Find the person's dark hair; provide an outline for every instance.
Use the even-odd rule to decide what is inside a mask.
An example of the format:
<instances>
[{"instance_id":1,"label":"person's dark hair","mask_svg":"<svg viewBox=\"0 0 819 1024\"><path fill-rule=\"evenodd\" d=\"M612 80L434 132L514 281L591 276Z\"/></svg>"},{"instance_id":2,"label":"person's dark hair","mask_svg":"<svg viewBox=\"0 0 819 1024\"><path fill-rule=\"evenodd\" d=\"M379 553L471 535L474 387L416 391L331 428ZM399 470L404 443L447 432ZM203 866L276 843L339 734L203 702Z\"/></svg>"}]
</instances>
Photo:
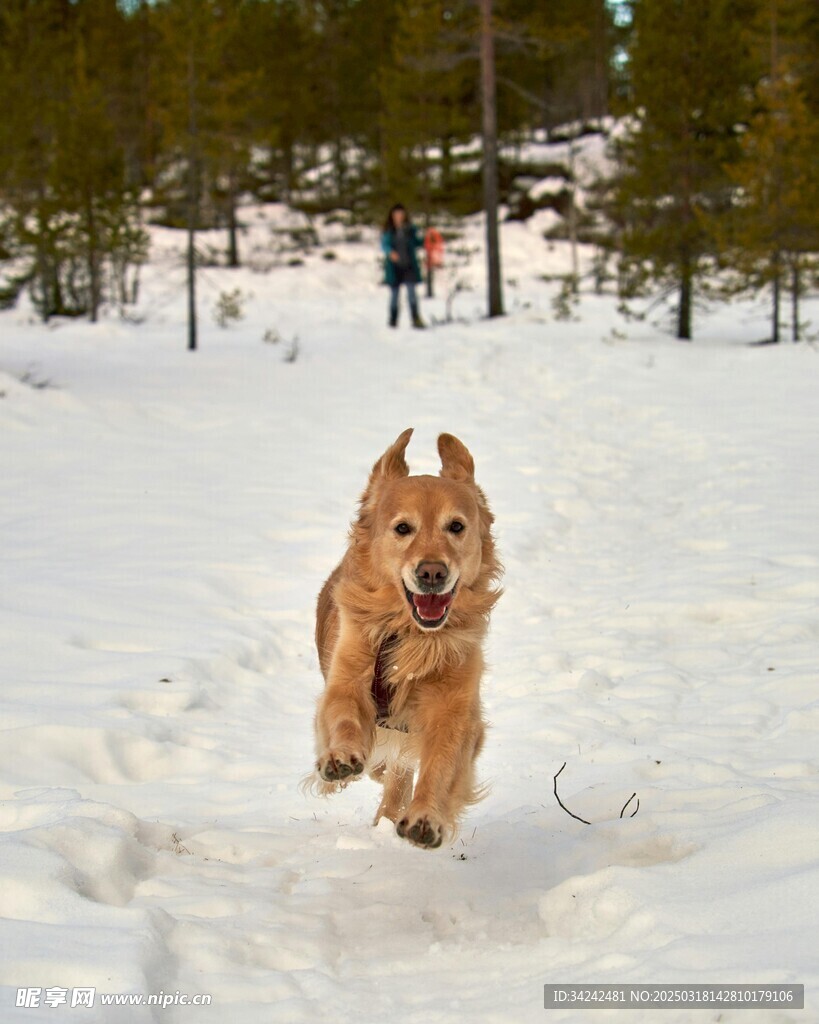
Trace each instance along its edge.
<instances>
[{"instance_id":1,"label":"person's dark hair","mask_svg":"<svg viewBox=\"0 0 819 1024\"><path fill-rule=\"evenodd\" d=\"M395 229L394 217L394 213L399 210L404 212L405 216L405 223L410 224L410 216L404 204L399 202L394 204L390 209L387 215L384 225L384 231L390 231Z\"/></svg>"}]
</instances>

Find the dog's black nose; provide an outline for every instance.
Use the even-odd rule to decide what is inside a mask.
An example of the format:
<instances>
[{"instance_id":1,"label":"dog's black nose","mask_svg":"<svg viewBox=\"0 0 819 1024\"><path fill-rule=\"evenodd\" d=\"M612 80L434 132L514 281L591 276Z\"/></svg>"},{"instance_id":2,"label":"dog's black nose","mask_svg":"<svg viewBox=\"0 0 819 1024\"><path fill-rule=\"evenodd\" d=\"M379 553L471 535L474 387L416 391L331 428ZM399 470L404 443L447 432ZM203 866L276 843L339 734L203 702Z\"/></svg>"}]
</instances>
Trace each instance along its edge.
<instances>
[{"instance_id":1,"label":"dog's black nose","mask_svg":"<svg viewBox=\"0 0 819 1024\"><path fill-rule=\"evenodd\" d=\"M448 568L443 562L423 562L418 565L415 572L418 582L426 586L438 586L442 584L446 581L448 574Z\"/></svg>"}]
</instances>

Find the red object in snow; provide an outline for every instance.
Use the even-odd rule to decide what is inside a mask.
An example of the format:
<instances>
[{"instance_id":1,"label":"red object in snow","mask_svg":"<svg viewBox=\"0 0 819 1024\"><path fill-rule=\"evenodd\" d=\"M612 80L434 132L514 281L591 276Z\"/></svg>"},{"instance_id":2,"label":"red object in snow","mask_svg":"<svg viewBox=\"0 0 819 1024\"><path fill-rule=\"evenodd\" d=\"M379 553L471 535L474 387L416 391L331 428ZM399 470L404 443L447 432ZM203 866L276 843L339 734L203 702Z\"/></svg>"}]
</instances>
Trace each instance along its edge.
<instances>
[{"instance_id":1,"label":"red object in snow","mask_svg":"<svg viewBox=\"0 0 819 1024\"><path fill-rule=\"evenodd\" d=\"M428 228L425 234L423 246L426 254L427 266L431 268L439 268L443 265L444 259L444 241L442 236L438 230L434 228Z\"/></svg>"}]
</instances>

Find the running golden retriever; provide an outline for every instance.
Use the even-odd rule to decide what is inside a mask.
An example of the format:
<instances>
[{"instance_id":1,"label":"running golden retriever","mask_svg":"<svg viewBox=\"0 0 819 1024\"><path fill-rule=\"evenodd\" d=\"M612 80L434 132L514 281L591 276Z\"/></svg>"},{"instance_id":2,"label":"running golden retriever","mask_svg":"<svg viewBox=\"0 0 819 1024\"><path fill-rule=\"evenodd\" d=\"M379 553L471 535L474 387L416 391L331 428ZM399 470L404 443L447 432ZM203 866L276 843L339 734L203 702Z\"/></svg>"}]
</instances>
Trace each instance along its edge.
<instances>
[{"instance_id":1,"label":"running golden retriever","mask_svg":"<svg viewBox=\"0 0 819 1024\"><path fill-rule=\"evenodd\" d=\"M423 848L434 848L455 835L463 809L483 796L475 780L474 763L483 743L484 726L479 690L483 669L482 644L491 610L500 595L497 583L501 573L491 532L493 518L484 495L475 482L473 457L457 437L442 433L437 442L442 465L439 476L410 476L404 454L413 430L407 428L375 464L362 497L345 556L327 580L318 598L316 640L325 686L315 718L317 752L315 788L323 794L333 793L366 772L384 786L375 821L385 816L396 823L398 835Z\"/></svg>"}]
</instances>

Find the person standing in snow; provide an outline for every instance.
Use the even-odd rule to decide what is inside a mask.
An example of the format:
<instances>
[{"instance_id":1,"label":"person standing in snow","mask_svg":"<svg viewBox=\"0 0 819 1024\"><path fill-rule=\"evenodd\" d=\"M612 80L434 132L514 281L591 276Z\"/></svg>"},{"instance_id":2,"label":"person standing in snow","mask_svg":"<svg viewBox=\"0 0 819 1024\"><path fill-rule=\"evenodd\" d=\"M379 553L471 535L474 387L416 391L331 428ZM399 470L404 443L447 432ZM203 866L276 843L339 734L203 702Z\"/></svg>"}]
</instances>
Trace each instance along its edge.
<instances>
[{"instance_id":1,"label":"person standing in snow","mask_svg":"<svg viewBox=\"0 0 819 1024\"><path fill-rule=\"evenodd\" d=\"M422 247L422 239L419 231L412 223L403 204L397 203L391 207L386 220L382 236L382 247L385 257L385 279L391 290L389 310L389 325L396 328L398 321L400 288L403 283L406 287L413 325L417 329L426 327L420 315L416 286L421 280L421 276L417 254L418 249Z\"/></svg>"}]
</instances>

